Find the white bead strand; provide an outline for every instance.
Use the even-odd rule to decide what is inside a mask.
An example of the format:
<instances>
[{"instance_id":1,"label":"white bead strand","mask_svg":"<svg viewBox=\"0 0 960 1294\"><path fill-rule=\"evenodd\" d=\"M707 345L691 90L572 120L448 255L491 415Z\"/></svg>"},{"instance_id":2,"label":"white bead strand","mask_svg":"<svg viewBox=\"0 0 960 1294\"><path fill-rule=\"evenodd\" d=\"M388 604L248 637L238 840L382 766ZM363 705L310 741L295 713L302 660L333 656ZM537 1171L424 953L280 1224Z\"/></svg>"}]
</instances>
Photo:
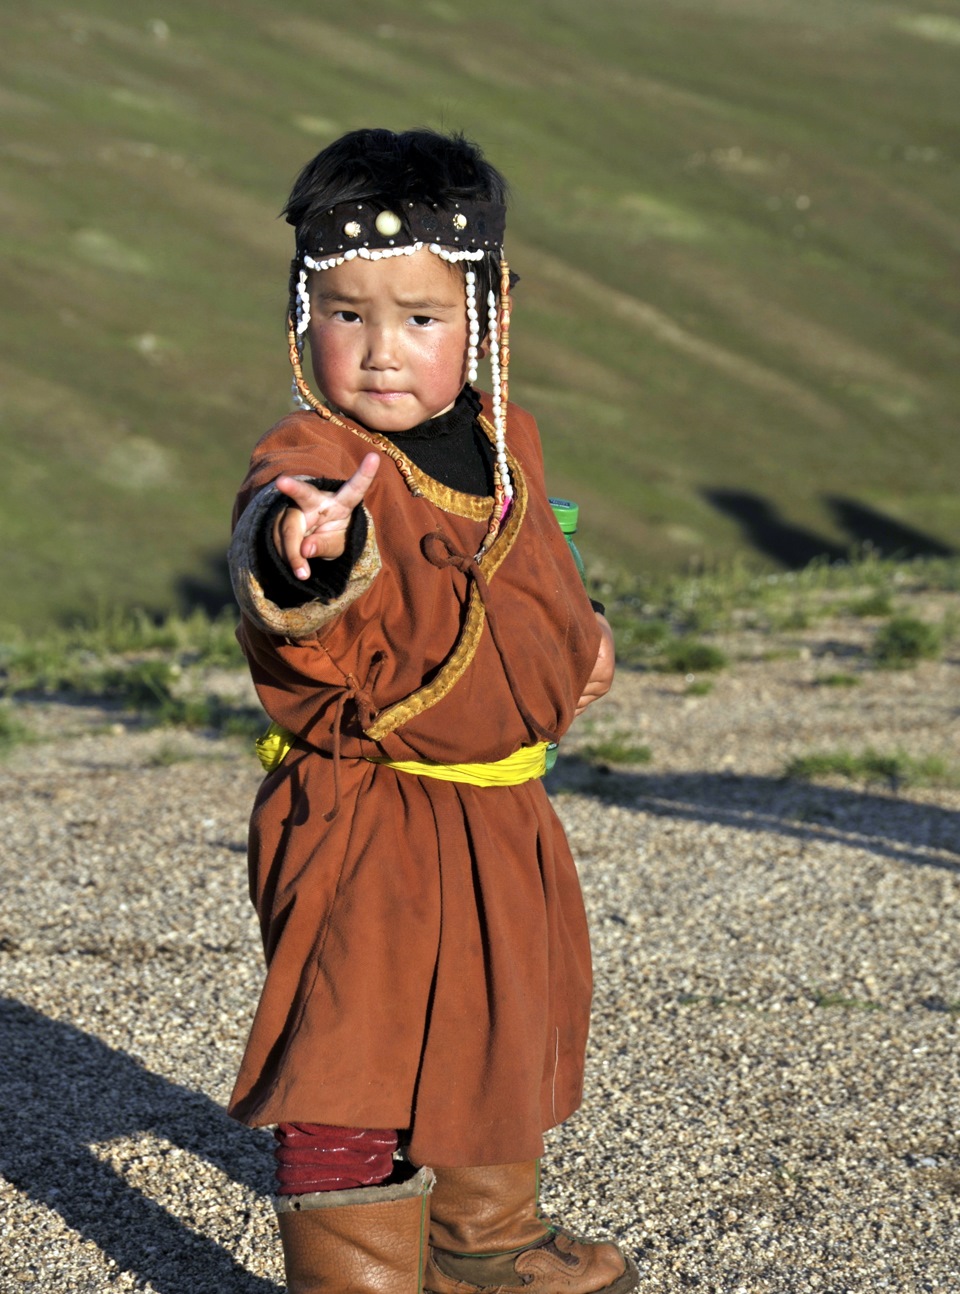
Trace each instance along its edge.
<instances>
[{"instance_id":1,"label":"white bead strand","mask_svg":"<svg viewBox=\"0 0 960 1294\"><path fill-rule=\"evenodd\" d=\"M299 339L308 330L310 319L310 301L307 286L307 270L301 269L299 273L296 293L297 297L296 316L296 330Z\"/></svg>"},{"instance_id":2,"label":"white bead strand","mask_svg":"<svg viewBox=\"0 0 960 1294\"><path fill-rule=\"evenodd\" d=\"M467 270L465 276L468 337L466 381L472 384L476 382L478 377L478 347L480 338L476 294L476 273L472 270Z\"/></svg>"},{"instance_id":3,"label":"white bead strand","mask_svg":"<svg viewBox=\"0 0 960 1294\"><path fill-rule=\"evenodd\" d=\"M304 336L310 324L310 304L307 286L307 272L302 268L299 272L296 293L295 322L296 345L300 365L302 370L304 342ZM303 398L298 388L296 375L294 375L291 388L292 400L295 408L310 411L310 406ZM309 262L309 257L304 257L305 264Z\"/></svg>"}]
</instances>

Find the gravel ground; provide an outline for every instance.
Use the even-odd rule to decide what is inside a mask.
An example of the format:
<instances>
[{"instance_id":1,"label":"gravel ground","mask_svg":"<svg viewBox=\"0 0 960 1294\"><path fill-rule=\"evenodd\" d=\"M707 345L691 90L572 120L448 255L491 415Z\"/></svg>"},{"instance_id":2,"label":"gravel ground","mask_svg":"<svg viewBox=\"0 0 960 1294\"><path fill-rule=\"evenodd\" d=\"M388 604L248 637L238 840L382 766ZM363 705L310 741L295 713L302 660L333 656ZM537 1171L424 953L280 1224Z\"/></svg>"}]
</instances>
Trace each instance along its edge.
<instances>
[{"instance_id":1,"label":"gravel ground","mask_svg":"<svg viewBox=\"0 0 960 1294\"><path fill-rule=\"evenodd\" d=\"M894 674L861 670L857 626L841 622L791 637L780 660L749 659L758 643L727 644L740 658L699 698L677 677L623 672L612 696L572 733L549 785L577 853L594 932L597 986L586 1100L579 1114L550 1136L544 1188L548 1209L580 1232L617 1237L638 1256L646 1291L768 1294L960 1290L960 1165L957 1037L960 1026L960 791L784 782L785 761L816 749L874 747L958 759L960 661L954 658ZM261 979L259 940L245 894L244 827L260 770L242 743L146 730L96 708L42 703L18 707L40 742L19 748L0 770L0 849L5 895L0 925L3 1132L0 1144L0 1292L138 1289L164 1294L276 1294L284 1284L270 1201L269 1135L238 1128L222 1113ZM620 732L653 748L650 764L604 768L577 751ZM839 667L861 673L860 687L826 688L815 681Z\"/></svg>"}]
</instances>

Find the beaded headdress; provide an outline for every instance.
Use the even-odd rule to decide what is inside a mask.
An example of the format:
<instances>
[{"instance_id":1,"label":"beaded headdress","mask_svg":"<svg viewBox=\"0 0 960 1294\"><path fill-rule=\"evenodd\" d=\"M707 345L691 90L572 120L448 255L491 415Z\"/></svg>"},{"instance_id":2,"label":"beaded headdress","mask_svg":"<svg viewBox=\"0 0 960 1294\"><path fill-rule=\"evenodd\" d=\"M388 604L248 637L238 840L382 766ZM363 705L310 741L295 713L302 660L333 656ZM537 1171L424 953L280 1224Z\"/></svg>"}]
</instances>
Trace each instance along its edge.
<instances>
[{"instance_id":1,"label":"beaded headdress","mask_svg":"<svg viewBox=\"0 0 960 1294\"><path fill-rule=\"evenodd\" d=\"M342 202L327 209L312 223L310 248L298 247L292 266L288 338L294 402L329 419L334 415L309 389L302 372L304 338L310 323L308 272L328 270L355 258L375 261L401 255L411 255L425 248L448 263L465 265L466 310L468 327L467 382L476 382L482 329L477 301L477 272L471 265L489 256L500 263L498 291L489 290L486 301L486 336L490 360L496 459L496 496L502 501L513 495L505 446L509 369L510 271L502 250L506 208L501 203L463 198L446 206L435 202L404 200L395 210L368 200Z\"/></svg>"}]
</instances>

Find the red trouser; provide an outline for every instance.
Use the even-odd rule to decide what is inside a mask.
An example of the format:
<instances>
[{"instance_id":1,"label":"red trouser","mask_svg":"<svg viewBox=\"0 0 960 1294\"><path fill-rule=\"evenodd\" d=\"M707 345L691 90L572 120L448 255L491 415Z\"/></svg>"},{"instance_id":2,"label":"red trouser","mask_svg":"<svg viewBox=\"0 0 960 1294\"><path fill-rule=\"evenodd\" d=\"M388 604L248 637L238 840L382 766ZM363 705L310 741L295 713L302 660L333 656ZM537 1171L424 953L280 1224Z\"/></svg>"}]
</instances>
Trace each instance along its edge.
<instances>
[{"instance_id":1,"label":"red trouser","mask_svg":"<svg viewBox=\"0 0 960 1294\"><path fill-rule=\"evenodd\" d=\"M375 1130L307 1124L279 1124L275 1131L276 1181L279 1196L348 1189L380 1183L390 1176L393 1166L393 1154L398 1144L397 1132L392 1130Z\"/></svg>"}]
</instances>

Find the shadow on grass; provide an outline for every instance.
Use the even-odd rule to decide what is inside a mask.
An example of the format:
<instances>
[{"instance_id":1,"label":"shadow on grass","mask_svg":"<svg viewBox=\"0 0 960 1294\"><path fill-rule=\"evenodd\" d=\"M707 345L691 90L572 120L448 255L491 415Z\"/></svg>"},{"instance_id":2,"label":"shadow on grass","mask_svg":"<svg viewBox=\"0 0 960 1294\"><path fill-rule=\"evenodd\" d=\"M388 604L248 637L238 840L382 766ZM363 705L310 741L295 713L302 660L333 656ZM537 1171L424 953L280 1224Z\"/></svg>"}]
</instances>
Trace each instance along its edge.
<instances>
[{"instance_id":1,"label":"shadow on grass","mask_svg":"<svg viewBox=\"0 0 960 1294\"><path fill-rule=\"evenodd\" d=\"M720 512L730 516L739 524L743 537L753 548L787 568L797 570L804 568L814 561L825 557L831 561L840 561L849 556L849 546L834 543L813 531L786 521L775 504L757 494L729 489L709 488L702 491L703 498Z\"/></svg>"},{"instance_id":2,"label":"shadow on grass","mask_svg":"<svg viewBox=\"0 0 960 1294\"><path fill-rule=\"evenodd\" d=\"M271 1193L270 1159L252 1132L239 1126L206 1097L149 1072L133 1058L73 1026L51 1020L14 999L0 998L0 1052L3 1058L0 1110L4 1133L0 1142L0 1167L9 1181L28 1197L56 1211L71 1228L119 1264L163 1294L182 1294L189 1290L229 1290L233 1294L280 1294L281 1286L247 1272L221 1245L190 1228L127 1182L93 1152L91 1145L148 1131L215 1165L223 1174L264 1197ZM235 1233L243 1218L227 1220Z\"/></svg>"},{"instance_id":3,"label":"shadow on grass","mask_svg":"<svg viewBox=\"0 0 960 1294\"><path fill-rule=\"evenodd\" d=\"M824 500L838 527L848 535L848 542L841 544L786 520L776 505L759 494L722 488L705 488L701 494L712 506L738 523L744 539L755 549L788 569L800 570L819 558L834 562L846 560L853 551L867 547L881 558L906 560L921 557L951 557L956 551L932 536L907 525L867 505L843 496L825 496Z\"/></svg>"},{"instance_id":4,"label":"shadow on grass","mask_svg":"<svg viewBox=\"0 0 960 1294\"><path fill-rule=\"evenodd\" d=\"M176 589L178 605L187 613L199 608L214 618L227 608L233 609L236 605L231 584L227 559L225 553L212 553L206 558L204 572L184 574L177 582Z\"/></svg>"},{"instance_id":5,"label":"shadow on grass","mask_svg":"<svg viewBox=\"0 0 960 1294\"><path fill-rule=\"evenodd\" d=\"M561 750L561 755L545 783L551 794L577 793L663 817L721 825L744 831L765 833L862 849L900 862L960 872L960 811L879 794L854 787L848 789L796 780L716 773L666 774L612 770Z\"/></svg>"},{"instance_id":6,"label":"shadow on grass","mask_svg":"<svg viewBox=\"0 0 960 1294\"><path fill-rule=\"evenodd\" d=\"M836 519L837 524L862 545L868 545L881 558L905 560L927 557L951 557L956 555L956 550L924 532L904 524L858 501L840 496L827 496L825 501Z\"/></svg>"}]
</instances>

